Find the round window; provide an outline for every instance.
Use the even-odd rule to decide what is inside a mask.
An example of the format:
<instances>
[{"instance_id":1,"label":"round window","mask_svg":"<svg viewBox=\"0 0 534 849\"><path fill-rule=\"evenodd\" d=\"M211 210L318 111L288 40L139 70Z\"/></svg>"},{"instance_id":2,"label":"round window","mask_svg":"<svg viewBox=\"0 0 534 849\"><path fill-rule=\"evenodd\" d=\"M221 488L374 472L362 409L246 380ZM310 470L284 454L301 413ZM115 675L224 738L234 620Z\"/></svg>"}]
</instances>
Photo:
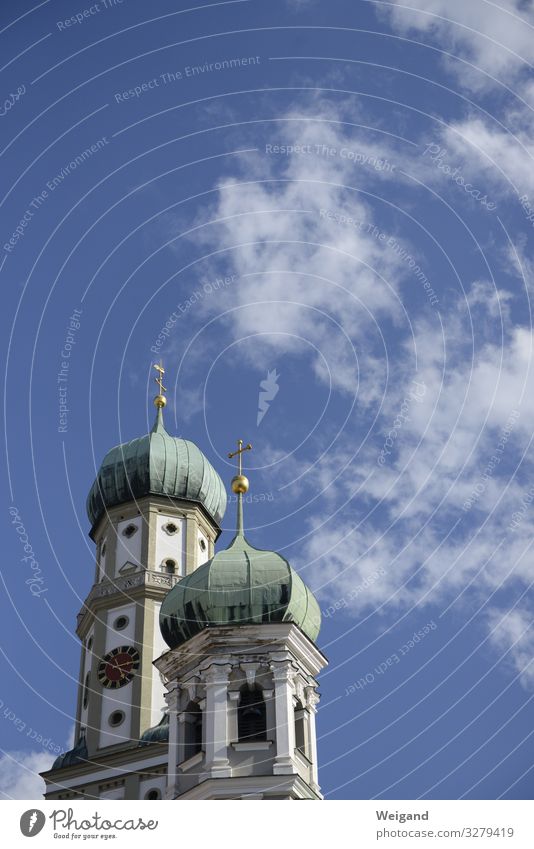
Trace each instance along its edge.
<instances>
[{"instance_id":1,"label":"round window","mask_svg":"<svg viewBox=\"0 0 534 849\"><path fill-rule=\"evenodd\" d=\"M206 545L206 541L205 543L204 539L199 539L199 546L202 552L206 551L207 546Z\"/></svg>"},{"instance_id":2,"label":"round window","mask_svg":"<svg viewBox=\"0 0 534 849\"><path fill-rule=\"evenodd\" d=\"M156 800L161 798L161 792L157 789L155 788L150 790L146 793L144 798L147 800Z\"/></svg>"},{"instance_id":3,"label":"round window","mask_svg":"<svg viewBox=\"0 0 534 849\"><path fill-rule=\"evenodd\" d=\"M124 721L125 717L125 712L118 710L111 713L108 720L111 727L117 727L121 725Z\"/></svg>"},{"instance_id":4,"label":"round window","mask_svg":"<svg viewBox=\"0 0 534 849\"><path fill-rule=\"evenodd\" d=\"M87 651L91 651L93 644L93 638L92 636L88 638L87 645Z\"/></svg>"},{"instance_id":5,"label":"round window","mask_svg":"<svg viewBox=\"0 0 534 849\"><path fill-rule=\"evenodd\" d=\"M129 617L125 616L126 615L121 615L115 620L113 624L113 628L118 631L125 629L129 623Z\"/></svg>"},{"instance_id":6,"label":"round window","mask_svg":"<svg viewBox=\"0 0 534 849\"><path fill-rule=\"evenodd\" d=\"M128 537L126 538L131 538L137 531L138 530L136 526L132 524L130 524L126 526L126 527L122 532L123 536Z\"/></svg>"},{"instance_id":7,"label":"round window","mask_svg":"<svg viewBox=\"0 0 534 849\"><path fill-rule=\"evenodd\" d=\"M164 531L169 535L173 535L177 533L178 531L178 526L174 523L173 522L169 522L163 526Z\"/></svg>"}]
</instances>

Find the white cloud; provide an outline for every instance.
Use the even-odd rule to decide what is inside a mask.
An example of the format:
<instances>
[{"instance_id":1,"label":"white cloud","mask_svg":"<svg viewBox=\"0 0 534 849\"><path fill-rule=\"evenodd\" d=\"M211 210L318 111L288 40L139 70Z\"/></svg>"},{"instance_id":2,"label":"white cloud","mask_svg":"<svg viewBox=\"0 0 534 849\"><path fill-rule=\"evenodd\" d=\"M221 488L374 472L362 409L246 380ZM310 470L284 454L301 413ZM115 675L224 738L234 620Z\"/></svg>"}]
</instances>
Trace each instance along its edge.
<instances>
[{"instance_id":1,"label":"white cloud","mask_svg":"<svg viewBox=\"0 0 534 849\"><path fill-rule=\"evenodd\" d=\"M490 193L496 185L517 196L534 191L534 144L532 140L532 131L534 124L530 115L522 117L515 113L506 119L504 127L497 122L491 123L474 116L452 123L444 133L444 144L449 154L447 158L457 163L459 158L462 163L468 166L470 175L476 173L487 181L482 188Z\"/></svg>"},{"instance_id":2,"label":"white cloud","mask_svg":"<svg viewBox=\"0 0 534 849\"><path fill-rule=\"evenodd\" d=\"M386 12L395 28L404 33L421 32L435 37L442 48L463 58L475 67L471 70L463 63L454 62L453 67L462 83L473 88L480 88L493 84L491 78L513 84L526 68L526 63L534 63L534 9L520 0L509 0L498 2L490 0L411 0L408 4L403 0L393 0ZM480 69L490 76L485 76L475 69Z\"/></svg>"},{"instance_id":3,"label":"white cloud","mask_svg":"<svg viewBox=\"0 0 534 849\"><path fill-rule=\"evenodd\" d=\"M46 752L24 752L12 751L3 753L0 759L0 798L7 799L16 799L37 800L42 799L45 789L45 785L39 773L50 769L57 755Z\"/></svg>"},{"instance_id":4,"label":"white cloud","mask_svg":"<svg viewBox=\"0 0 534 849\"><path fill-rule=\"evenodd\" d=\"M374 399L379 388L367 377L377 369L372 347L380 341L377 323L386 319L397 323L406 319L398 295L402 281L410 277L410 269L391 249L384 250L384 236L371 235L370 229L376 226L376 215L360 190L369 186L389 197L391 187L399 179L392 167L395 158L386 140L379 136L373 140L343 124L344 113L318 100L300 111L292 110L267 140L272 150L244 158L238 174L222 181L215 206L204 211L200 226L207 218L217 223L196 230L195 241L207 251L224 247L208 275L219 274L221 261L240 278L235 284L196 305L197 315L225 314L224 322L235 339L254 335L254 345L240 350L263 372L270 351L296 353L311 343L319 353L313 358L316 378L349 393L356 388L357 368L352 340L357 339L361 380L359 401L364 404ZM289 155L274 152L276 145L299 145L299 151ZM421 301L425 307L428 301L422 290Z\"/></svg>"},{"instance_id":5,"label":"white cloud","mask_svg":"<svg viewBox=\"0 0 534 849\"><path fill-rule=\"evenodd\" d=\"M203 319L221 313L229 344L253 336L252 342L240 344L238 353L262 373L275 362L270 354L301 354L299 336L311 343L305 353L318 381L328 384L346 401L357 391L357 373L352 345L356 346L360 371L356 410L345 430L321 461L323 434L307 441L305 450L284 461L280 477L300 479L283 493L293 508L301 502L308 516L308 536L292 542L296 564L324 601L348 598L348 608L357 615L370 606L404 609L425 603L446 605L457 596L483 601L489 592L532 581L534 570L522 552L534 532L534 509L512 534L507 525L521 500L531 462L528 456L517 475L516 465L531 436L534 419L533 335L530 328L510 326L510 294L489 280L474 280L464 300L450 296L439 311L444 332L423 290L408 314L401 303L404 280L415 286L410 269L370 228L383 229L380 203L371 204L358 189L367 188L391 200L398 176L339 156L341 148L361 152L361 156L399 162L383 139L371 146L366 136L342 123L350 117L318 101L299 112L291 109L269 144L323 145L336 153L257 154L243 159L239 170L221 184L216 204L198 220L197 245L218 255L209 273L237 273L237 283L197 306ZM381 468L376 460L414 378L426 386L425 396L411 406L386 464ZM497 454L504 429L509 429L498 463L487 473L488 463ZM368 577L381 570L385 573L358 592ZM483 483L470 509L462 506ZM364 443L365 431L376 414L376 424ZM276 461L276 450L265 445L263 460L269 452ZM380 333L387 322L385 351ZM321 213L322 209L337 214L337 221ZM306 499L320 498L307 508ZM206 219L217 223L201 227Z\"/></svg>"},{"instance_id":6,"label":"white cloud","mask_svg":"<svg viewBox=\"0 0 534 849\"><path fill-rule=\"evenodd\" d=\"M532 689L534 685L534 632L532 612L524 607L519 607L511 611L499 610L492 610L489 616L489 624L491 631L490 638L493 644L499 651L508 652L514 668L520 675L520 679L525 689Z\"/></svg>"}]
</instances>

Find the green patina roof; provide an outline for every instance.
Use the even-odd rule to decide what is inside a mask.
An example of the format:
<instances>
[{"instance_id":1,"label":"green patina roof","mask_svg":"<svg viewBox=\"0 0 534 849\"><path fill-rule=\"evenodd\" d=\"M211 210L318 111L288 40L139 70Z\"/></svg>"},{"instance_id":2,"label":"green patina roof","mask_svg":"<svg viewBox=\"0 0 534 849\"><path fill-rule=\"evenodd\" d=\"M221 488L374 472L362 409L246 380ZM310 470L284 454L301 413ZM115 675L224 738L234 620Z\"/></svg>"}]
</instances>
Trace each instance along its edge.
<instances>
[{"instance_id":1,"label":"green patina roof","mask_svg":"<svg viewBox=\"0 0 534 849\"><path fill-rule=\"evenodd\" d=\"M276 552L257 549L250 545L243 534L241 514L242 504L240 500L238 508L238 531L230 546L177 583L164 598L160 613L160 627L163 636L170 648L175 648L210 625L239 625L275 622L294 622L313 642L318 637L321 621L320 609L314 596L285 558Z\"/></svg>"},{"instance_id":2,"label":"green patina roof","mask_svg":"<svg viewBox=\"0 0 534 849\"><path fill-rule=\"evenodd\" d=\"M138 745L141 746L149 745L153 743L167 743L169 739L169 715L165 714L157 725L146 730L141 736Z\"/></svg>"},{"instance_id":3,"label":"green patina roof","mask_svg":"<svg viewBox=\"0 0 534 849\"><path fill-rule=\"evenodd\" d=\"M160 408L153 429L149 434L112 448L105 456L87 499L87 512L92 525L96 524L107 509L116 505L151 494L183 499L201 503L217 524L221 523L226 508L227 496L222 480L198 447L188 440L171 436L166 432Z\"/></svg>"},{"instance_id":4,"label":"green patina roof","mask_svg":"<svg viewBox=\"0 0 534 849\"><path fill-rule=\"evenodd\" d=\"M79 738L75 746L70 750L59 755L52 764L52 769L61 769L88 760L88 751L85 736L83 733Z\"/></svg>"}]
</instances>

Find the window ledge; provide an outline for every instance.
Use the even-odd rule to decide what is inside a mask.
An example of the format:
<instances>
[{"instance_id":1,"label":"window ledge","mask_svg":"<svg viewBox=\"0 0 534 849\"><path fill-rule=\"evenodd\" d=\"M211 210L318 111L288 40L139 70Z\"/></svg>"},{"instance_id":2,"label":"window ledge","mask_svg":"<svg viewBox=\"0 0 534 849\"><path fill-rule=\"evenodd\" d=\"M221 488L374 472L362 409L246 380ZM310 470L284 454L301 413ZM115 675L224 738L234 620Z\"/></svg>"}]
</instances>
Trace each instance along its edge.
<instances>
[{"instance_id":1,"label":"window ledge","mask_svg":"<svg viewBox=\"0 0 534 849\"><path fill-rule=\"evenodd\" d=\"M186 760L182 761L178 766L182 772L202 762L205 752L201 751Z\"/></svg>"},{"instance_id":2,"label":"window ledge","mask_svg":"<svg viewBox=\"0 0 534 849\"><path fill-rule=\"evenodd\" d=\"M297 748L296 747L294 751L295 753L295 757L305 762L306 767L312 767L312 763L310 759L308 757L301 749Z\"/></svg>"},{"instance_id":3,"label":"window ledge","mask_svg":"<svg viewBox=\"0 0 534 849\"><path fill-rule=\"evenodd\" d=\"M236 751L243 751L266 750L270 748L273 744L273 741L268 740L266 741L257 741L237 742L231 743L232 748Z\"/></svg>"}]
</instances>

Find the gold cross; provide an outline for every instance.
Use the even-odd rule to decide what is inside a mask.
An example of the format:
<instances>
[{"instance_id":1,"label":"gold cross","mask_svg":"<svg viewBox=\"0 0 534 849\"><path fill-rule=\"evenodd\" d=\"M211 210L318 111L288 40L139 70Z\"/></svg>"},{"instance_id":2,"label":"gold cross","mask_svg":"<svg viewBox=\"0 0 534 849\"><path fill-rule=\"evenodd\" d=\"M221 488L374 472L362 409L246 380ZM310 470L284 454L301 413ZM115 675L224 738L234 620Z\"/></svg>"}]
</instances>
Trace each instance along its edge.
<instances>
[{"instance_id":1,"label":"gold cross","mask_svg":"<svg viewBox=\"0 0 534 849\"><path fill-rule=\"evenodd\" d=\"M159 375L158 377L154 378L159 387L160 391L160 395L161 395L168 390L163 385L163 374L165 373L165 369L163 367L161 359L159 364L154 364L153 367L158 371Z\"/></svg>"},{"instance_id":2,"label":"gold cross","mask_svg":"<svg viewBox=\"0 0 534 849\"><path fill-rule=\"evenodd\" d=\"M228 454L228 457L231 459L236 456L238 457L238 474L242 476L242 455L244 452L252 449L252 445L249 443L243 447L243 440L239 438L238 443L238 449L235 451Z\"/></svg>"}]
</instances>

